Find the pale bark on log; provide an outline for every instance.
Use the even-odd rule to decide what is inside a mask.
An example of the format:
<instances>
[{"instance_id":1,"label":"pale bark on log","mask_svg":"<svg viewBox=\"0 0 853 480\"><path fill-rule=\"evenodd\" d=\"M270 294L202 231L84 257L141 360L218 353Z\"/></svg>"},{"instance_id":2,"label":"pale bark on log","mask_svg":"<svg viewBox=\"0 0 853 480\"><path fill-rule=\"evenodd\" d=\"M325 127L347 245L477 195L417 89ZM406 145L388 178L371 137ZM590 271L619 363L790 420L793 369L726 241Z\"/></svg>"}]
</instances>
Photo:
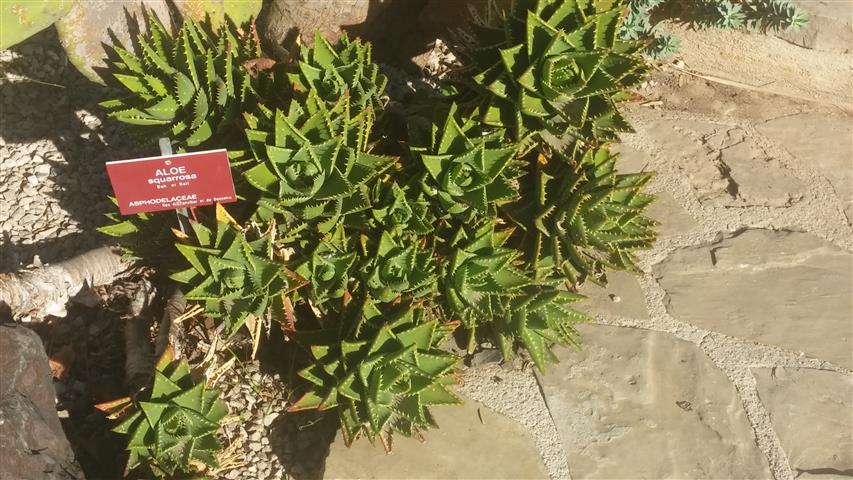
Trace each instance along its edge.
<instances>
[{"instance_id":1,"label":"pale bark on log","mask_svg":"<svg viewBox=\"0 0 853 480\"><path fill-rule=\"evenodd\" d=\"M187 305L187 301L180 289L174 288L165 306L163 315L159 324L158 334L155 344L155 357L158 358L163 354L168 346L172 345L175 358L179 359L183 357L182 347L184 340L183 326L173 321L182 315L186 309Z\"/></svg>"},{"instance_id":2,"label":"pale bark on log","mask_svg":"<svg viewBox=\"0 0 853 480\"><path fill-rule=\"evenodd\" d=\"M66 303L84 288L111 283L116 277L128 268L128 264L124 262L119 254L107 247L101 247L60 263L31 270L25 270L12 274L0 274L0 304L4 303L11 311L14 318L29 316L32 321L40 321L45 315L64 316Z\"/></svg>"}]
</instances>

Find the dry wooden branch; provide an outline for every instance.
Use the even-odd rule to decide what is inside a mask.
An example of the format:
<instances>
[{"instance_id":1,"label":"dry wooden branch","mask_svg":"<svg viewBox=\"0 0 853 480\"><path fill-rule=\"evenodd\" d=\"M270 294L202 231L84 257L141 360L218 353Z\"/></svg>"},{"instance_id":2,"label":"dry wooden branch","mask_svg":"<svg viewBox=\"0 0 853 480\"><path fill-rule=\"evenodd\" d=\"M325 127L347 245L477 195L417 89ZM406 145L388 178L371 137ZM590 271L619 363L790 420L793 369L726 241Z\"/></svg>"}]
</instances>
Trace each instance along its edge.
<instances>
[{"instance_id":1,"label":"dry wooden branch","mask_svg":"<svg viewBox=\"0 0 853 480\"><path fill-rule=\"evenodd\" d=\"M11 310L13 317L18 318L29 316L31 321L39 321L47 315L64 316L66 303L83 289L110 283L129 266L119 254L107 247L101 247L60 263L30 270L25 270L12 274L0 274L0 304L4 304Z\"/></svg>"}]
</instances>

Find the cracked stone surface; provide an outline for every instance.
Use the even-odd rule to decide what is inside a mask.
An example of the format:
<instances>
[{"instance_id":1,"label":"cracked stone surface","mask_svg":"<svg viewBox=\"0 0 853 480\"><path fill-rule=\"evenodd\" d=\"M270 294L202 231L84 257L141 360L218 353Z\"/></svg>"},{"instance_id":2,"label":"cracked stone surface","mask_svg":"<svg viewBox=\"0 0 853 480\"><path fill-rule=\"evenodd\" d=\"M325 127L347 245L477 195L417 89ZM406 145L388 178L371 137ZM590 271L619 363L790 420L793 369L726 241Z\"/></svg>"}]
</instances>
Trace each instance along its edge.
<instances>
[{"instance_id":1,"label":"cracked stone surface","mask_svg":"<svg viewBox=\"0 0 853 480\"><path fill-rule=\"evenodd\" d=\"M561 362L539 377L546 400L563 439L573 477L587 479L646 478L768 478L770 474L760 451L753 441L751 429L734 388L703 352L693 344L653 331L587 324L582 330L585 346L581 354L562 351ZM684 444L702 448L680 448Z\"/></svg>"},{"instance_id":2,"label":"cracked stone surface","mask_svg":"<svg viewBox=\"0 0 853 480\"><path fill-rule=\"evenodd\" d=\"M531 435L515 422L475 401L469 400L461 407L448 407L431 409L440 428L428 431L424 444L409 438L395 437L392 454L385 455L380 444L372 446L366 441L357 442L350 448L345 447L340 432L336 437L326 464L325 479L397 479L406 478L429 479L463 478L470 479L544 479L548 476Z\"/></svg>"},{"instance_id":3,"label":"cracked stone surface","mask_svg":"<svg viewBox=\"0 0 853 480\"><path fill-rule=\"evenodd\" d=\"M827 177L836 193L844 203L843 208L848 220L853 222L853 126L849 115L833 114L804 113L777 118L758 125L757 131L783 146L787 151L798 159L816 168Z\"/></svg>"},{"instance_id":4,"label":"cracked stone surface","mask_svg":"<svg viewBox=\"0 0 853 480\"><path fill-rule=\"evenodd\" d=\"M809 234L804 233L764 230L748 230L742 233L727 236L710 244L686 248L677 251L655 268L655 274L666 293L666 306L669 314L678 319L710 330L782 347L826 359L848 368L853 367L853 301L850 288L853 283L853 255Z\"/></svg>"},{"instance_id":5,"label":"cracked stone surface","mask_svg":"<svg viewBox=\"0 0 853 480\"><path fill-rule=\"evenodd\" d=\"M849 478L853 473L853 384L852 376L827 371L803 369L775 368L754 370L760 396L768 410L775 429L779 436L796 478L828 479Z\"/></svg>"}]
</instances>

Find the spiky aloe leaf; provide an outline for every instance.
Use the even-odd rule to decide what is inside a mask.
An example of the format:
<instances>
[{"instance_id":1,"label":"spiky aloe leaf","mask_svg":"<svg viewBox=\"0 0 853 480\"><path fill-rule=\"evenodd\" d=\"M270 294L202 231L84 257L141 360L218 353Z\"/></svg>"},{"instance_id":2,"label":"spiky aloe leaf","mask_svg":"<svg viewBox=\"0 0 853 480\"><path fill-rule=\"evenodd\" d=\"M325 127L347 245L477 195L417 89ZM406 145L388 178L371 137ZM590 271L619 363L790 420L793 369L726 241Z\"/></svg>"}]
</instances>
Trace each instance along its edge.
<instances>
[{"instance_id":1,"label":"spiky aloe leaf","mask_svg":"<svg viewBox=\"0 0 853 480\"><path fill-rule=\"evenodd\" d=\"M531 133L558 147L576 139L591 144L615 140L619 132L631 131L615 104L625 97L627 89L639 84L648 69L639 53L645 45L641 42L621 40L618 36L625 6L623 1L520 0L495 24L475 25L476 42L468 48L466 53L472 63L473 86L480 103L479 110L482 120L487 124L509 129L518 141Z\"/></svg>"},{"instance_id":2,"label":"spiky aloe leaf","mask_svg":"<svg viewBox=\"0 0 853 480\"><path fill-rule=\"evenodd\" d=\"M269 73L252 70L247 64L262 55L256 35L246 27L239 29L230 24L223 23L215 33L208 30L208 25L186 20L176 35L171 36L153 13L149 13L151 26L150 33L136 37L140 50L136 53L119 45L113 46L114 56L110 64L111 72L126 91L126 96L101 103L112 118L131 125L134 132L144 140L152 140L162 137L169 137L178 152L193 147L232 145L242 143L240 132L242 112L252 107L271 80Z\"/></svg>"},{"instance_id":3,"label":"spiky aloe leaf","mask_svg":"<svg viewBox=\"0 0 853 480\"><path fill-rule=\"evenodd\" d=\"M189 368L185 360L178 361L166 355L157 365L152 388L146 391L135 403L137 410L113 430L127 435L130 454L127 466L129 470L145 465L159 478L185 477L198 474L197 463L213 469L217 464L216 453L222 448L216 436L220 421L227 415L227 408L218 390L206 388L204 382L196 382L191 378Z\"/></svg>"},{"instance_id":4,"label":"spiky aloe leaf","mask_svg":"<svg viewBox=\"0 0 853 480\"><path fill-rule=\"evenodd\" d=\"M288 271L274 255L273 247L275 229L271 228L264 234L256 235L221 217L213 230L198 222L191 221L194 237L192 242L178 243L176 247L190 267L171 275L172 279L186 285L185 295L188 300L200 301L211 316L224 318L228 327L227 332L232 335L243 325L248 315L264 318L267 314L280 321L283 314L282 297L297 286L289 280Z\"/></svg>"},{"instance_id":5,"label":"spiky aloe leaf","mask_svg":"<svg viewBox=\"0 0 853 480\"><path fill-rule=\"evenodd\" d=\"M371 250L374 254L365 264L363 269L369 272L366 285L371 294L379 302L390 302L400 298L404 294L408 294L418 297L433 291L435 279L432 252L425 250L412 236L398 236L390 232L381 232L379 240Z\"/></svg>"},{"instance_id":6,"label":"spiky aloe leaf","mask_svg":"<svg viewBox=\"0 0 853 480\"><path fill-rule=\"evenodd\" d=\"M452 215L462 213L471 208L483 213L492 210L498 205L511 201L517 197L517 179L521 172L513 162L520 147L516 143L505 143L503 129L483 129L479 123L459 116L455 104L442 117L432 124L430 134L418 136L426 141L422 144L415 143L410 148L423 173L423 189L427 194L436 198L443 210Z\"/></svg>"},{"instance_id":7,"label":"spiky aloe leaf","mask_svg":"<svg viewBox=\"0 0 853 480\"><path fill-rule=\"evenodd\" d=\"M245 165L244 178L264 195L261 207L277 211L288 209L303 220L325 222L324 229L329 230L340 216L349 211L366 208L366 202L362 201L365 186L396 161L396 158L371 154L368 139L374 118L371 110L352 111L347 98L343 97L330 108L312 89L304 103L293 99L286 110L269 110L261 107L258 116L249 118L250 128L246 132L254 159Z\"/></svg>"},{"instance_id":8,"label":"spiky aloe leaf","mask_svg":"<svg viewBox=\"0 0 853 480\"><path fill-rule=\"evenodd\" d=\"M642 188L653 176L648 173L618 175L615 167L617 158L605 146L595 149L579 150L567 157L558 153L545 164L536 163L531 173L525 177L523 200L507 207L506 211L511 219L520 227L519 248L528 253L533 271L546 271L546 276L555 273L566 276L573 283L589 280L598 283L605 283L605 267L620 270L637 271L633 252L651 247L656 237L654 229L656 222L643 215L646 208L653 200L653 196L643 193Z\"/></svg>"},{"instance_id":9,"label":"spiky aloe leaf","mask_svg":"<svg viewBox=\"0 0 853 480\"><path fill-rule=\"evenodd\" d=\"M351 107L355 110L371 109L377 112L382 109L383 103L381 99L387 83L386 77L380 73L378 65L372 62L371 45L357 39L352 40L344 33L335 45L330 44L320 33L316 31L313 48L303 48L301 59L294 67L294 72L288 74L289 79L297 95L302 98L311 90L315 91L322 100L335 104L343 95L349 98Z\"/></svg>"},{"instance_id":10,"label":"spiky aloe leaf","mask_svg":"<svg viewBox=\"0 0 853 480\"><path fill-rule=\"evenodd\" d=\"M167 263L178 254L172 247L173 239L171 229L177 225L174 213L155 213L144 213L123 217L116 213L111 213L104 215L110 220L109 224L96 229L101 233L117 239L121 247L123 256L127 259L135 261L139 260L150 263ZM114 204L116 199L111 198Z\"/></svg>"},{"instance_id":11,"label":"spiky aloe leaf","mask_svg":"<svg viewBox=\"0 0 853 480\"><path fill-rule=\"evenodd\" d=\"M363 435L372 443L378 438L386 446L390 445L392 434L417 435L420 431L436 425L428 408L437 405L457 404L462 402L447 386L454 382L453 375L457 357L440 349L440 345L452 328L425 319L422 311L405 304L383 313L372 301L353 301L344 307L341 319L334 328L311 335L315 340L309 344L314 363L299 373L310 383L309 390L291 407L290 411L338 408L345 442L349 445Z\"/></svg>"},{"instance_id":12,"label":"spiky aloe leaf","mask_svg":"<svg viewBox=\"0 0 853 480\"><path fill-rule=\"evenodd\" d=\"M308 258L298 263L295 272L310 282L304 287L307 291L306 298L310 299L315 305L322 305L330 300L341 298L347 289L352 269L356 259L356 252L348 252L338 248L329 242L321 241Z\"/></svg>"},{"instance_id":13,"label":"spiky aloe leaf","mask_svg":"<svg viewBox=\"0 0 853 480\"><path fill-rule=\"evenodd\" d=\"M588 321L589 317L571 308L571 304L585 297L547 285L532 285L524 288L521 294L502 298L502 308L501 315L493 317L493 328L504 359L512 359L513 345L517 343L523 346L538 369L544 371L548 363L555 363L559 360L550 349L555 345L570 345L577 346L578 333L575 327L579 323Z\"/></svg>"}]
</instances>

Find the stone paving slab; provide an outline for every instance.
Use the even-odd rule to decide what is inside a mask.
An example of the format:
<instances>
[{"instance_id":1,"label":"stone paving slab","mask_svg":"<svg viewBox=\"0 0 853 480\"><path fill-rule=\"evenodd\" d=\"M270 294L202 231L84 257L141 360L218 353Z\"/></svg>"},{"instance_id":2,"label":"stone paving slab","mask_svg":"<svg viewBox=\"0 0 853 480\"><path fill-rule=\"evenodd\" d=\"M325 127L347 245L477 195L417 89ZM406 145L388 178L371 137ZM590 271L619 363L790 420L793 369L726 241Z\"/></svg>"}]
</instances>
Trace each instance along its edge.
<instances>
[{"instance_id":1,"label":"stone paving slab","mask_svg":"<svg viewBox=\"0 0 853 480\"><path fill-rule=\"evenodd\" d=\"M805 113L777 118L758 125L756 130L781 145L795 157L804 161L810 166L819 170L831 183L836 193L844 204L843 208L849 222L853 221L853 120L850 116L839 113L828 115L824 113Z\"/></svg>"},{"instance_id":2,"label":"stone paving slab","mask_svg":"<svg viewBox=\"0 0 853 480\"><path fill-rule=\"evenodd\" d=\"M853 475L853 375L817 370L781 368L753 370L758 386L759 395L769 412L774 428L780 439L796 479L819 479L823 480L849 478Z\"/></svg>"},{"instance_id":3,"label":"stone paving slab","mask_svg":"<svg viewBox=\"0 0 853 480\"><path fill-rule=\"evenodd\" d=\"M350 448L345 448L340 432L331 447L325 470L325 479L546 479L548 476L532 438L526 430L514 421L489 409L478 402L467 400L463 406L431 409L440 427L424 432L425 442L399 436L395 438L392 453L386 456L380 444L374 447L362 438Z\"/></svg>"},{"instance_id":4,"label":"stone paving slab","mask_svg":"<svg viewBox=\"0 0 853 480\"><path fill-rule=\"evenodd\" d=\"M663 333L646 330L589 324L582 327L584 351L579 353L563 349L560 354L562 361L540 377L543 392L566 449L572 477L581 479L740 478L767 478L771 476L765 459L755 444L752 431L734 387L725 376L697 346Z\"/></svg>"},{"instance_id":5,"label":"stone paving slab","mask_svg":"<svg viewBox=\"0 0 853 480\"><path fill-rule=\"evenodd\" d=\"M706 329L786 348L830 361L847 368L853 367L853 299L850 292L853 281L853 255L810 234L756 229L728 235L710 244L681 249L655 267L655 274L667 295L667 311L677 319Z\"/></svg>"}]
</instances>

